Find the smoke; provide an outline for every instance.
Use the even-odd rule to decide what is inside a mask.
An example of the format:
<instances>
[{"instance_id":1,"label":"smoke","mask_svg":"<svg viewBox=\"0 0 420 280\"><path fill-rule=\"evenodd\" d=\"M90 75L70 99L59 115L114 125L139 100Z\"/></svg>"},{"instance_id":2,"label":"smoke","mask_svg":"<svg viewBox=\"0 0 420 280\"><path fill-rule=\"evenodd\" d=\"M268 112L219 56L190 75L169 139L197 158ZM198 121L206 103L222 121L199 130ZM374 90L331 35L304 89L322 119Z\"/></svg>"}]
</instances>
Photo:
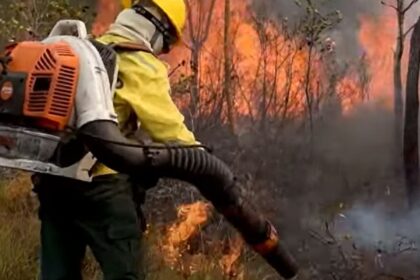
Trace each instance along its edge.
<instances>
[{"instance_id":1,"label":"smoke","mask_svg":"<svg viewBox=\"0 0 420 280\"><path fill-rule=\"evenodd\" d=\"M402 247L406 248L410 242L420 241L420 220L418 220L420 210L407 214L407 208L405 188L402 178L394 174L395 167L394 156L394 142L392 136L392 114L376 106L362 107L355 109L353 116L340 120L331 121L319 130L317 149L324 161L332 162L341 165L347 186L343 188L329 178L324 181L327 186L320 200L329 195L337 195L336 199L348 205L341 210L337 208L334 212L334 230L336 234L341 236L350 235L352 241L360 247L372 249L380 249L384 251L397 251ZM332 194L328 194L327 188L333 189ZM327 167L322 167L324 172L328 172ZM327 177L331 177L332 173L327 173Z\"/></svg>"},{"instance_id":2,"label":"smoke","mask_svg":"<svg viewBox=\"0 0 420 280\"><path fill-rule=\"evenodd\" d=\"M370 248L374 247L387 252L399 251L403 245L405 250L408 247L414 248L420 239L420 222L418 219L420 213L420 209L414 211L410 214L403 214L404 211L399 211L391 212L388 206L380 205L376 206L360 205L354 205L354 207L347 212L339 222L340 232L350 234L353 240L360 246Z\"/></svg>"},{"instance_id":3,"label":"smoke","mask_svg":"<svg viewBox=\"0 0 420 280\"><path fill-rule=\"evenodd\" d=\"M414 5L412 9L407 12L407 20L406 18L407 23L406 25L408 29L410 27L414 24L415 24L420 16L420 2L418 2L418 3Z\"/></svg>"},{"instance_id":4,"label":"smoke","mask_svg":"<svg viewBox=\"0 0 420 280\"><path fill-rule=\"evenodd\" d=\"M345 0L323 1L317 0L313 2L323 11L340 10L343 14L345 18L345 23L350 24L358 23L358 15L365 14L376 15L381 7L380 1L374 0ZM254 7L259 10L268 8L272 15L283 17L287 17L291 19L295 18L303 13L303 9L298 6L294 0L260 0L253 2ZM351 26L347 26L346 28L351 28ZM305 1L299 0L300 3Z\"/></svg>"},{"instance_id":5,"label":"smoke","mask_svg":"<svg viewBox=\"0 0 420 280\"><path fill-rule=\"evenodd\" d=\"M360 46L358 38L358 33L361 24L360 19L361 16L376 17L388 9L382 5L380 0L334 0L326 1L316 0L314 1L322 12L330 12L338 10L343 14L343 20L329 35L336 41L338 56L342 59L347 60L358 57L362 54L363 50ZM259 0L253 2L253 6L258 13L268 14L271 18L282 19L287 18L291 24L296 23L304 12L304 9L298 6L294 0ZM407 15L407 27L411 26L418 17L420 13L420 5L417 3ZM298 1L305 2L300 0Z\"/></svg>"}]
</instances>

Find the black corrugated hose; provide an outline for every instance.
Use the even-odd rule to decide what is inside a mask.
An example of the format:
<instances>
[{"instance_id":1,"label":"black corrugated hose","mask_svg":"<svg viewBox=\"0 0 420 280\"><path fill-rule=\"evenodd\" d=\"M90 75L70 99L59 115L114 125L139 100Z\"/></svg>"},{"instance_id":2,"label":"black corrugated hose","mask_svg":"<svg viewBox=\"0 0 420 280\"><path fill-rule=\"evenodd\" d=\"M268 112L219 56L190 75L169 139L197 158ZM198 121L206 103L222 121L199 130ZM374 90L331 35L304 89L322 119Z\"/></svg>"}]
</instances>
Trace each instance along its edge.
<instances>
[{"instance_id":1,"label":"black corrugated hose","mask_svg":"<svg viewBox=\"0 0 420 280\"><path fill-rule=\"evenodd\" d=\"M137 146L124 137L114 123L103 121L96 121L86 125L79 131L79 135L93 155L109 167L122 173L137 174L154 174L155 176L182 180L196 186L200 193L213 204L217 211L223 215L228 221L233 226L240 232L246 242L258 253L283 277L287 279L295 277L299 269L296 262L279 241L279 237L275 229L245 197L242 186L231 171L228 166L216 157L202 149L194 148L170 147Z\"/></svg>"}]
</instances>

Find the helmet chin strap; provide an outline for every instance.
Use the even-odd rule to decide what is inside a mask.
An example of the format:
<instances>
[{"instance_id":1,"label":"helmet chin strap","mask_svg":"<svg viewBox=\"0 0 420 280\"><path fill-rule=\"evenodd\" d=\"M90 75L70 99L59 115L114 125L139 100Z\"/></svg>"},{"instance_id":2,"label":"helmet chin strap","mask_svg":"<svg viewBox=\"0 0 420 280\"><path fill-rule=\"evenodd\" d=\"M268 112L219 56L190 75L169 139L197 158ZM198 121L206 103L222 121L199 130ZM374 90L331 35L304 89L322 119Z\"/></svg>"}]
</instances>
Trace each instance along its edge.
<instances>
[{"instance_id":1,"label":"helmet chin strap","mask_svg":"<svg viewBox=\"0 0 420 280\"><path fill-rule=\"evenodd\" d=\"M166 54L170 52L170 46L159 31L156 30L150 41L150 44L157 54Z\"/></svg>"},{"instance_id":2,"label":"helmet chin strap","mask_svg":"<svg viewBox=\"0 0 420 280\"><path fill-rule=\"evenodd\" d=\"M165 53L164 50L164 42L162 34L156 29L151 39L150 38L150 43L153 49L156 54Z\"/></svg>"}]
</instances>

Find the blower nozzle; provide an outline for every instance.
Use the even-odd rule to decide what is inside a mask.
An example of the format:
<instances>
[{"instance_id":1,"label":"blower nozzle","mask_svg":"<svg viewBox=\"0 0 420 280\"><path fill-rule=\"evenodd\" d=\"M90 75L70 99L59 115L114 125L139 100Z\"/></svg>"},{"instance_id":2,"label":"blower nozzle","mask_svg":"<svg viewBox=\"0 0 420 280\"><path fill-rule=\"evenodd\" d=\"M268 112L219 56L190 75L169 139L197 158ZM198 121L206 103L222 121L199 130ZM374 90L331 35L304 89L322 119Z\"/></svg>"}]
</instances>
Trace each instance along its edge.
<instances>
[{"instance_id":1,"label":"blower nozzle","mask_svg":"<svg viewBox=\"0 0 420 280\"><path fill-rule=\"evenodd\" d=\"M243 187L226 164L211 154L201 149L194 148L176 147L136 146L125 138L114 123L97 121L84 126L79 132L83 141L97 159L111 168L120 172L131 174L152 174L157 177L178 179L192 184L199 190L201 194L215 206L216 210L224 216L231 225L239 231L246 242L258 253L282 276L288 280L297 274L298 267L294 259L281 244L279 236L273 225L264 218L253 204L247 200Z\"/></svg>"},{"instance_id":2,"label":"blower nozzle","mask_svg":"<svg viewBox=\"0 0 420 280\"><path fill-rule=\"evenodd\" d=\"M298 272L298 264L292 256L282 245L278 234L275 228L270 224L268 224L269 228L269 236L263 243L255 244L250 246L258 253L282 276L286 279L290 279L296 276Z\"/></svg>"}]
</instances>

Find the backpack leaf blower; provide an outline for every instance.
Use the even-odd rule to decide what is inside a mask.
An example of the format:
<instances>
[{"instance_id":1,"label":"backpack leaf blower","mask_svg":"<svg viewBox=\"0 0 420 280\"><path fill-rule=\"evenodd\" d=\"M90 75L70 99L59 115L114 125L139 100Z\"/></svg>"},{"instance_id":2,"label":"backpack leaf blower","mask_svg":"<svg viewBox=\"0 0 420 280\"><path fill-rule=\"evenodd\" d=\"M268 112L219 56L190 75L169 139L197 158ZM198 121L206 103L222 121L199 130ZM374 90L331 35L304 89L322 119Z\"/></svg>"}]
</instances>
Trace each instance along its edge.
<instances>
[{"instance_id":1,"label":"backpack leaf blower","mask_svg":"<svg viewBox=\"0 0 420 280\"><path fill-rule=\"evenodd\" d=\"M22 42L6 47L4 54L0 60L2 67L0 78L0 166L84 180L80 175L80 166L83 159L90 153L101 162L122 173L137 174L144 172L151 172L159 177L183 180L195 186L215 207L241 234L249 246L258 253L284 278L289 279L297 275L298 267L293 257L284 249L277 230L245 197L243 188L227 165L209 152L195 147L171 146L160 144L145 146L128 139L121 134L112 102L118 68L115 51L107 46L92 42L87 35L86 28L82 22L73 20L64 20L58 22L47 38L39 42Z\"/></svg>"}]
</instances>

